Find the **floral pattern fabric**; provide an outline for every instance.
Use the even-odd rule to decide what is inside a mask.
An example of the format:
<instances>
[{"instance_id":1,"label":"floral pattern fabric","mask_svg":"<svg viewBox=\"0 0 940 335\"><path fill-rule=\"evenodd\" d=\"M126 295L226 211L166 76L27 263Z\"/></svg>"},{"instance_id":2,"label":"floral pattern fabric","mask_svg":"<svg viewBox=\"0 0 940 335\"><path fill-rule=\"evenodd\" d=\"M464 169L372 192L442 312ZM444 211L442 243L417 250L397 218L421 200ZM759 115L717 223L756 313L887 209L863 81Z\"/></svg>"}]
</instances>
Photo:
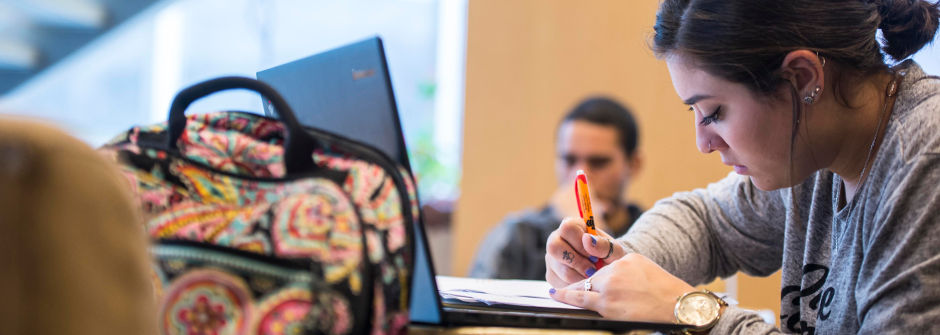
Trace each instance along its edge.
<instances>
[{"instance_id":1,"label":"floral pattern fabric","mask_svg":"<svg viewBox=\"0 0 940 335\"><path fill-rule=\"evenodd\" d=\"M277 120L237 111L188 116L186 128L177 143L180 152L165 150L167 131L165 124L133 128L106 144L101 151L120 163L144 214L142 223L159 248L186 250L187 257L174 252L155 254L154 279L162 307L161 319L164 334L268 334L296 331L303 333L344 334L355 332L402 333L407 325L409 286L412 265L411 232L405 214L417 219L417 203L411 177L401 168L390 171L343 149L341 143L310 153L319 170L336 172L287 176L283 163L285 127ZM401 174L404 184L401 190L390 173ZM284 275L283 271L304 272L308 276ZM272 266L278 270L257 271ZM217 255L208 260L199 256Z\"/></svg>"}]
</instances>

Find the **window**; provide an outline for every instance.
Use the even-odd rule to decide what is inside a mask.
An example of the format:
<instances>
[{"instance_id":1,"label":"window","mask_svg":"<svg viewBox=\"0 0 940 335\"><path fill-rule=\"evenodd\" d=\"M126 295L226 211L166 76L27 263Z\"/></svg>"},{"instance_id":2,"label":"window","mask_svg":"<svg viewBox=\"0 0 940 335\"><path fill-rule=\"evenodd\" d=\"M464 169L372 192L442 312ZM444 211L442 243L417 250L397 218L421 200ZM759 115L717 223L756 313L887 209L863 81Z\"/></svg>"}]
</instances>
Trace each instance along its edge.
<instances>
[{"instance_id":1,"label":"window","mask_svg":"<svg viewBox=\"0 0 940 335\"><path fill-rule=\"evenodd\" d=\"M165 121L170 102L177 91L196 82L224 75L254 76L257 71L375 35L382 35L410 156L419 181L419 193L425 201L436 199L452 200L457 196L456 186L459 175L460 135L463 100L463 64L466 6L465 1L409 0L381 1L371 0L329 1L325 0L180 0L161 2L91 43L21 86L0 100L0 109L48 119L96 147L132 125ZM261 111L260 99L256 95L238 92L226 92L201 100L192 106L192 112L223 110Z\"/></svg>"}]
</instances>

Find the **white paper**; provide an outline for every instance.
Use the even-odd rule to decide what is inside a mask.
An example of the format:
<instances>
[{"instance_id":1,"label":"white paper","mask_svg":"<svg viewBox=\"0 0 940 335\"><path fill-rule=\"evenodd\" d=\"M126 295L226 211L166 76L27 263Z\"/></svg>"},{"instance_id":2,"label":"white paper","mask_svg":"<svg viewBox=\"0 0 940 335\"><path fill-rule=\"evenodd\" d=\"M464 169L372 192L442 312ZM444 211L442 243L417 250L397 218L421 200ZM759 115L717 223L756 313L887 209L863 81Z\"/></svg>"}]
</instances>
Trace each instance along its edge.
<instances>
[{"instance_id":1,"label":"white paper","mask_svg":"<svg viewBox=\"0 0 940 335\"><path fill-rule=\"evenodd\" d=\"M559 302L551 298L549 292L551 285L545 281L484 279L443 276L435 276L439 292L442 298L449 298L469 302L482 302L490 305L501 304L505 305L582 310L578 307Z\"/></svg>"}]
</instances>

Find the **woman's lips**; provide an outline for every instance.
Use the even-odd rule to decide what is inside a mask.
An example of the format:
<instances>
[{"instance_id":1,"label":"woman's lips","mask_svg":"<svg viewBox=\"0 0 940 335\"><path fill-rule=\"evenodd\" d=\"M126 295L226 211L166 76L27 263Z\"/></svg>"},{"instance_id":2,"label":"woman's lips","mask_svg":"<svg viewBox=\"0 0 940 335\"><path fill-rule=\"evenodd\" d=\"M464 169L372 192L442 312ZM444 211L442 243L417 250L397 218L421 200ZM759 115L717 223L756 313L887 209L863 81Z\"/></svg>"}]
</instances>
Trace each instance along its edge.
<instances>
[{"instance_id":1,"label":"woman's lips","mask_svg":"<svg viewBox=\"0 0 940 335\"><path fill-rule=\"evenodd\" d=\"M735 172L742 175L747 174L748 170L747 166L741 165L733 162L725 161L723 159L722 163L729 166L732 166Z\"/></svg>"}]
</instances>

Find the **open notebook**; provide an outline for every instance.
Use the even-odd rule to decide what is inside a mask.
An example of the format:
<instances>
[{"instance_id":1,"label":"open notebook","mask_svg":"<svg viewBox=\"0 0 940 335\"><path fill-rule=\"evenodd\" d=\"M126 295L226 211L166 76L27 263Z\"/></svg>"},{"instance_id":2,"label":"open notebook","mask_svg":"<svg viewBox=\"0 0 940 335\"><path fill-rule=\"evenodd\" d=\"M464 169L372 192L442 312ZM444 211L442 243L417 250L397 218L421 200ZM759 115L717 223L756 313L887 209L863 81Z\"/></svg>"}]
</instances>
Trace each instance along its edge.
<instances>
[{"instance_id":1,"label":"open notebook","mask_svg":"<svg viewBox=\"0 0 940 335\"><path fill-rule=\"evenodd\" d=\"M438 275L436 279L439 294L444 301L457 303L458 301L470 304L490 306L502 306L508 308L528 310L537 309L543 311L550 311L584 313L588 315L596 315L596 313L585 310L581 308L556 301L549 294L550 284L545 281L525 280L507 280L468 278L444 276Z\"/></svg>"}]
</instances>

